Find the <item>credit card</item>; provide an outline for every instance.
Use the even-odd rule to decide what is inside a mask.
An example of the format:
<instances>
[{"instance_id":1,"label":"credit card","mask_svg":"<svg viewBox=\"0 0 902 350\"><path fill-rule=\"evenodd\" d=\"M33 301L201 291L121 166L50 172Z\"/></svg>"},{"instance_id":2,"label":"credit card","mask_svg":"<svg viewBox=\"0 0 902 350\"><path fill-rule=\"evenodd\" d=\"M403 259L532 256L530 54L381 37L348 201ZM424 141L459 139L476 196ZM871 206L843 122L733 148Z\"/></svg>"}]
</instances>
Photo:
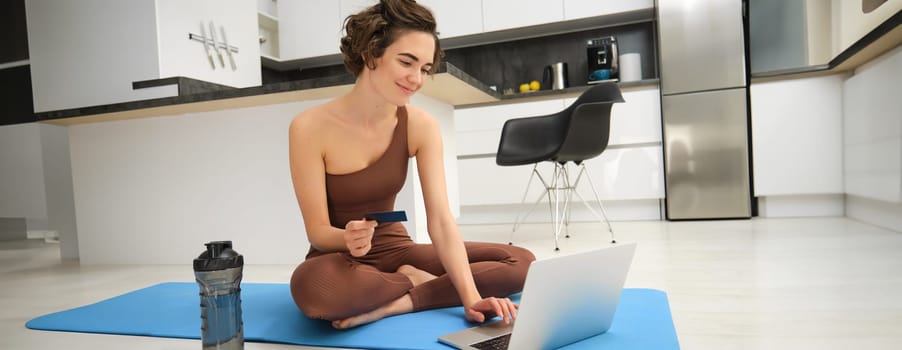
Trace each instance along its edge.
<instances>
[{"instance_id":1,"label":"credit card","mask_svg":"<svg viewBox=\"0 0 902 350\"><path fill-rule=\"evenodd\" d=\"M378 212L369 213L364 216L367 220L373 220L379 223L400 222L408 221L407 220L406 212L402 210L398 211L394 211Z\"/></svg>"}]
</instances>

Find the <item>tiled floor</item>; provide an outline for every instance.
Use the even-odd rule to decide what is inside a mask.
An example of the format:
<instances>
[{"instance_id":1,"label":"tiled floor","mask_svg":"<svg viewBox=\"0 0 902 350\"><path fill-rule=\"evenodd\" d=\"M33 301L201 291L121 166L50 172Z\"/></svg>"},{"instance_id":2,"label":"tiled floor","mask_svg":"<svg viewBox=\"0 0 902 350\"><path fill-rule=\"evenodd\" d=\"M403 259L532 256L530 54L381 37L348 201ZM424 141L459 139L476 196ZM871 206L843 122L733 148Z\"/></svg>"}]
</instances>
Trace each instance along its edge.
<instances>
[{"instance_id":1,"label":"tiled floor","mask_svg":"<svg viewBox=\"0 0 902 350\"><path fill-rule=\"evenodd\" d=\"M668 293L681 348L685 349L898 349L902 341L902 234L844 218L819 218L815 219L759 219L743 221L665 222L614 222L618 241L640 243L626 286L662 289ZM23 326L31 317L97 301L162 281L193 281L190 265L139 266L84 266L59 262L58 246L37 241L0 242L0 349L199 349L199 342L190 340L33 331ZM572 238L562 240L561 252L554 253L548 225L526 225L518 233L515 241L531 249L540 258L609 245L607 233L600 224L576 224L571 228ZM294 267L250 265L245 268L245 282L286 282ZM478 225L460 227L465 239L506 242L509 236L509 226ZM276 344L246 343L246 349L307 349L303 347Z\"/></svg>"}]
</instances>

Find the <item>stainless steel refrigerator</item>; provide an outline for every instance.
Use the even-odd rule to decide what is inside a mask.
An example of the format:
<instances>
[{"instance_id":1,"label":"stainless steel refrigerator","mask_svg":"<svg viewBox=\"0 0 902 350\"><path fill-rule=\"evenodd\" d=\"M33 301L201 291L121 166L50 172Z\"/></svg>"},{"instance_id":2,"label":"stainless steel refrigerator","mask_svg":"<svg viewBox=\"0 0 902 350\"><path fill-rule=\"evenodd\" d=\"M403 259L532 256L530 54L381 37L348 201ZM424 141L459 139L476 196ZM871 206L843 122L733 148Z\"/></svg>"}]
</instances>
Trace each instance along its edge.
<instances>
[{"instance_id":1,"label":"stainless steel refrigerator","mask_svg":"<svg viewBox=\"0 0 902 350\"><path fill-rule=\"evenodd\" d=\"M657 22L662 103L666 204L666 215L669 220L745 218L751 217L751 192L750 179L746 66L743 24L743 4L741 0L657 0Z\"/></svg>"}]
</instances>

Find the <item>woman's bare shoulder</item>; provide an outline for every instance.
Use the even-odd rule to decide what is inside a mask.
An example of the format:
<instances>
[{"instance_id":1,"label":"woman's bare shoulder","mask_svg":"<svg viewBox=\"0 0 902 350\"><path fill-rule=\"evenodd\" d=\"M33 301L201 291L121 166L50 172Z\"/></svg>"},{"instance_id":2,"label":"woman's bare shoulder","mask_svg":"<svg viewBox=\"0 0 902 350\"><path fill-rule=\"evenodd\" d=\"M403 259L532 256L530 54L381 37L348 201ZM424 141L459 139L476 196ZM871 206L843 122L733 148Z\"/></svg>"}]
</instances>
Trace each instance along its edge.
<instances>
[{"instance_id":1,"label":"woman's bare shoulder","mask_svg":"<svg viewBox=\"0 0 902 350\"><path fill-rule=\"evenodd\" d=\"M303 144L303 149L307 152L324 155L330 139L333 138L336 129L332 124L332 114L328 103L312 107L299 113L294 117L289 126L288 135L290 147L299 147Z\"/></svg>"},{"instance_id":2,"label":"woman's bare shoulder","mask_svg":"<svg viewBox=\"0 0 902 350\"><path fill-rule=\"evenodd\" d=\"M292 120L289 128L289 132L294 135L312 136L316 135L320 135L329 128L332 112L329 103L317 105L298 113Z\"/></svg>"},{"instance_id":3,"label":"woman's bare shoulder","mask_svg":"<svg viewBox=\"0 0 902 350\"><path fill-rule=\"evenodd\" d=\"M318 105L305 110L300 112L292 119L290 128L293 130L298 129L307 129L311 127L315 127L322 118L322 117L326 112L323 105Z\"/></svg>"},{"instance_id":4,"label":"woman's bare shoulder","mask_svg":"<svg viewBox=\"0 0 902 350\"><path fill-rule=\"evenodd\" d=\"M416 130L423 130L424 127L428 129L437 126L437 120L428 112L418 107L409 104L404 107L408 110L407 111L409 127Z\"/></svg>"},{"instance_id":5,"label":"woman's bare shoulder","mask_svg":"<svg viewBox=\"0 0 902 350\"><path fill-rule=\"evenodd\" d=\"M428 146L441 143L441 135L440 126L437 120L429 112L414 106L408 104L406 107L408 116L408 136L409 150L411 155L417 155L422 148Z\"/></svg>"}]
</instances>

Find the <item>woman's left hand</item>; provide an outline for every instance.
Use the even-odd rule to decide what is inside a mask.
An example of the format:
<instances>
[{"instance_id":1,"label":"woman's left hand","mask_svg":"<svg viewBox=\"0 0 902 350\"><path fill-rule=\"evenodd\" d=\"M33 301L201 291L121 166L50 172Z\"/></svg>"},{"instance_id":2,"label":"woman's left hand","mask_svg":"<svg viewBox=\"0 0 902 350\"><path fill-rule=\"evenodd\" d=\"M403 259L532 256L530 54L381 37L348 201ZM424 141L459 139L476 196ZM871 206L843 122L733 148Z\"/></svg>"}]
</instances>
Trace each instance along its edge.
<instances>
[{"instance_id":1,"label":"woman's left hand","mask_svg":"<svg viewBox=\"0 0 902 350\"><path fill-rule=\"evenodd\" d=\"M469 307L465 307L465 315L468 321L481 322L496 316L501 316L504 322L508 323L515 319L519 305L514 303L508 298L502 298L488 297L478 301Z\"/></svg>"}]
</instances>

